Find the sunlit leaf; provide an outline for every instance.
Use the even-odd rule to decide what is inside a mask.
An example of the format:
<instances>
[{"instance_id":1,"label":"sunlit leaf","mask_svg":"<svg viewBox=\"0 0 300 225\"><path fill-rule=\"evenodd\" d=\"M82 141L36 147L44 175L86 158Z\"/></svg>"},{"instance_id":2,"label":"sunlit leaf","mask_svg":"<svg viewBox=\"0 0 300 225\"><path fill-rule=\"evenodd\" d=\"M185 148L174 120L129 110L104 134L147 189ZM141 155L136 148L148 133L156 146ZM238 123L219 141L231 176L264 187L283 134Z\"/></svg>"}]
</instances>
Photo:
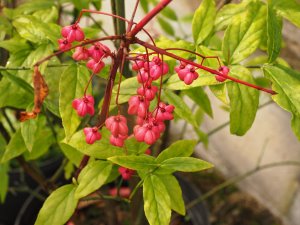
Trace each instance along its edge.
<instances>
[{"instance_id":1,"label":"sunlit leaf","mask_svg":"<svg viewBox=\"0 0 300 225\"><path fill-rule=\"evenodd\" d=\"M171 214L171 210L170 205L171 201L167 190L165 186L159 177L155 175L151 175L147 177L146 177L143 184L144 211L147 219L150 225L168 225L170 221Z\"/></svg>"},{"instance_id":2,"label":"sunlit leaf","mask_svg":"<svg viewBox=\"0 0 300 225\"><path fill-rule=\"evenodd\" d=\"M203 0L198 8L195 12L193 19L192 26L194 42L198 45L202 43L209 35L212 32L214 25L212 21L214 21L216 14L215 0Z\"/></svg>"},{"instance_id":3,"label":"sunlit leaf","mask_svg":"<svg viewBox=\"0 0 300 225\"><path fill-rule=\"evenodd\" d=\"M240 135L244 135L251 127L255 118L258 106L259 100L259 94L258 90L233 82L227 82L228 95L230 100L230 130L232 134ZM236 66L231 68L231 76L250 83L254 83L254 80L249 70L241 66Z\"/></svg>"},{"instance_id":4,"label":"sunlit leaf","mask_svg":"<svg viewBox=\"0 0 300 225\"><path fill-rule=\"evenodd\" d=\"M61 187L52 192L51 195L47 198L38 214L37 220L35 221L35 225L51 225L55 224L58 225L62 225L66 223L75 211L78 201L74 196L76 188L73 184L69 184Z\"/></svg>"}]
</instances>

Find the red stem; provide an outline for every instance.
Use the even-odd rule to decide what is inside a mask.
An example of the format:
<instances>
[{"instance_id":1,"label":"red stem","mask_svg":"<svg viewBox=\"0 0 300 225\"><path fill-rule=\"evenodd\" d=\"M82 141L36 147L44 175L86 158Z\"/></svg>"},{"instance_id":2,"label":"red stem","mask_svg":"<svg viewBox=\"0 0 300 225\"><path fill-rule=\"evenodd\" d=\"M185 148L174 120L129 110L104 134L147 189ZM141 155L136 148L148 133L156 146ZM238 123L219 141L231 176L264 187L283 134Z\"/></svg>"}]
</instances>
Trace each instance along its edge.
<instances>
[{"instance_id":1,"label":"red stem","mask_svg":"<svg viewBox=\"0 0 300 225\"><path fill-rule=\"evenodd\" d=\"M126 33L127 33L131 30L132 26L134 23L134 18L139 4L140 0L137 0L132 14L130 21L127 28Z\"/></svg>"},{"instance_id":2,"label":"red stem","mask_svg":"<svg viewBox=\"0 0 300 225\"><path fill-rule=\"evenodd\" d=\"M124 52L123 53L124 48L122 47L120 47L116 55L113 60L108 82L106 88L105 92L104 99L100 115L98 117L98 121L97 125L100 129L102 127L105 121L109 111L109 107L111 99L112 92L114 84L114 82L116 77L117 71L122 61L123 56Z\"/></svg>"},{"instance_id":3,"label":"red stem","mask_svg":"<svg viewBox=\"0 0 300 225\"><path fill-rule=\"evenodd\" d=\"M116 15L109 13L93 10L86 9L82 9L78 18L75 23L79 23L80 20L84 12L85 13L91 13L103 15L110 16L124 21L128 23L129 25L127 26L131 27L132 25L130 26L131 22L133 24L137 24L136 22L129 20L126 19L126 18ZM150 38L151 42L155 45L155 43L152 37L148 31L143 28L141 30ZM67 51L70 49L65 50Z\"/></svg>"},{"instance_id":4,"label":"red stem","mask_svg":"<svg viewBox=\"0 0 300 225\"><path fill-rule=\"evenodd\" d=\"M260 90L273 95L278 93L270 89L268 89L249 83L230 76L226 75L223 74L218 71L205 66L201 65L189 60L183 58L171 53L166 51L163 49L157 47L145 42L140 40L137 38L135 38L135 42L156 52L160 54L163 54L178 60L182 61L186 63L194 66L198 68L206 71L211 73L212 74L221 76L233 81L255 89Z\"/></svg>"},{"instance_id":5,"label":"red stem","mask_svg":"<svg viewBox=\"0 0 300 225\"><path fill-rule=\"evenodd\" d=\"M35 67L39 66L40 65L44 62L52 58L53 57L76 48L77 47L81 47L90 44L100 41L109 40L118 40L122 39L122 37L118 35L114 35L116 36L109 36L101 38L85 41L77 45L71 47L64 50L60 50L40 60L33 65Z\"/></svg>"},{"instance_id":6,"label":"red stem","mask_svg":"<svg viewBox=\"0 0 300 225\"><path fill-rule=\"evenodd\" d=\"M161 0L146 16L138 23L137 24L131 32L129 32L128 36L132 37L132 38L136 36L136 34L144 28L146 24L162 10L173 0Z\"/></svg>"},{"instance_id":7,"label":"red stem","mask_svg":"<svg viewBox=\"0 0 300 225\"><path fill-rule=\"evenodd\" d=\"M217 60L219 64L220 67L221 65L220 60L218 56L205 56L201 54L197 53L196 52L185 49L177 48L166 48L163 50L169 51L169 50L173 51L171 50L177 51L175 50L180 51L184 51L198 56L202 58L201 65L202 65L205 59L212 58L217 59Z\"/></svg>"},{"instance_id":8,"label":"red stem","mask_svg":"<svg viewBox=\"0 0 300 225\"><path fill-rule=\"evenodd\" d=\"M105 12L103 12L95 10L86 9L82 9L80 12L79 16L75 23L79 23L80 20L84 12L85 13L91 13L103 15L114 17L118 19L122 20L128 23L130 23L130 21L123 17L109 13Z\"/></svg>"}]
</instances>

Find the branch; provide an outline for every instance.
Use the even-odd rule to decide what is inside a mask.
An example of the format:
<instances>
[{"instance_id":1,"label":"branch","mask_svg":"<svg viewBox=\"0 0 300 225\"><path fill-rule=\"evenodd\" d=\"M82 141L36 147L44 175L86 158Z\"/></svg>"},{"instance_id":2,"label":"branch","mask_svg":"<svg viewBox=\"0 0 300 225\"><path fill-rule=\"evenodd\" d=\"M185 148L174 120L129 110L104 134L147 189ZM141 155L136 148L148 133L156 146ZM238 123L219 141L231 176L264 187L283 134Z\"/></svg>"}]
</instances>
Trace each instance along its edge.
<instances>
[{"instance_id":1,"label":"branch","mask_svg":"<svg viewBox=\"0 0 300 225\"><path fill-rule=\"evenodd\" d=\"M41 65L41 64L55 56L59 55L65 52L67 52L78 47L84 46L90 44L100 41L109 40L118 40L123 38L120 36L106 36L108 37L99 38L91 40L85 41L77 45L71 47L64 50L60 50L40 60L33 65L35 67Z\"/></svg>"},{"instance_id":2,"label":"branch","mask_svg":"<svg viewBox=\"0 0 300 225\"><path fill-rule=\"evenodd\" d=\"M134 42L139 44L156 52L163 55L166 55L172 58L182 61L186 63L194 66L198 68L206 71L214 75L218 75L230 80L235 81L233 82L239 83L252 88L274 95L277 94L275 91L268 89L249 83L230 76L226 75L223 74L218 71L191 61L178 56L172 53L168 52L163 49L157 47L143 41L137 38L135 38Z\"/></svg>"},{"instance_id":3,"label":"branch","mask_svg":"<svg viewBox=\"0 0 300 225\"><path fill-rule=\"evenodd\" d=\"M132 31L128 33L128 36L132 37L132 38L136 36L136 34L142 30L148 22L167 6L172 0L162 0L148 13L147 13L145 17L138 23L136 25Z\"/></svg>"}]
</instances>

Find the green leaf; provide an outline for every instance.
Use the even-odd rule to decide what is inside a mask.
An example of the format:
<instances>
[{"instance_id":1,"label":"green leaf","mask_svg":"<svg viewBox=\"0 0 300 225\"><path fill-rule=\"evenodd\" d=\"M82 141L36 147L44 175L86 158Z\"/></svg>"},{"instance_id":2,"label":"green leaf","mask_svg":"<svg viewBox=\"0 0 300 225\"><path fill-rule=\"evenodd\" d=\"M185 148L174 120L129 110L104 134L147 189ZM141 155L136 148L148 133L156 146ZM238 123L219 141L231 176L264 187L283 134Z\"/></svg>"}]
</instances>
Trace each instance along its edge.
<instances>
[{"instance_id":1,"label":"green leaf","mask_svg":"<svg viewBox=\"0 0 300 225\"><path fill-rule=\"evenodd\" d=\"M281 65L274 65L276 66L269 65L265 65L263 69L264 69L264 73L266 77L270 79L273 83L271 88L279 94L272 95L273 100L280 106L284 109L293 113L298 116L300 115L300 93L294 90L299 90L300 86L300 74L294 70L288 68Z\"/></svg>"},{"instance_id":2,"label":"green leaf","mask_svg":"<svg viewBox=\"0 0 300 225\"><path fill-rule=\"evenodd\" d=\"M147 177L146 177L143 184L144 211L147 219L150 225L167 225L170 223L171 213L170 205L171 201L167 190L165 186L159 177L155 175L151 175Z\"/></svg>"},{"instance_id":3,"label":"green leaf","mask_svg":"<svg viewBox=\"0 0 300 225\"><path fill-rule=\"evenodd\" d=\"M300 116L297 116L293 115L291 122L291 126L293 131L299 140L300 140Z\"/></svg>"},{"instance_id":4,"label":"green leaf","mask_svg":"<svg viewBox=\"0 0 300 225\"><path fill-rule=\"evenodd\" d=\"M84 9L88 9L89 7L89 2L91 1L87 0L72 0L73 3L78 10Z\"/></svg>"},{"instance_id":5,"label":"green leaf","mask_svg":"<svg viewBox=\"0 0 300 225\"><path fill-rule=\"evenodd\" d=\"M36 1L31 1L25 2L25 3L18 6L14 11L15 17L16 15L25 14L29 14L33 13L37 11L44 10L48 9L54 6L55 6L55 2L51 0L40 0Z\"/></svg>"},{"instance_id":6,"label":"green leaf","mask_svg":"<svg viewBox=\"0 0 300 225\"><path fill-rule=\"evenodd\" d=\"M73 109L72 105L72 101L76 98L82 98L84 94L84 90L89 80L90 74L86 67L81 65L73 64L68 67L63 73L60 78L59 89L60 94L59 99L59 106L60 114L62 118L62 121L66 136L68 140L74 132L75 132L81 121L80 117L77 114L76 110ZM89 94L92 92L90 87L87 92Z\"/></svg>"},{"instance_id":7,"label":"green leaf","mask_svg":"<svg viewBox=\"0 0 300 225\"><path fill-rule=\"evenodd\" d=\"M272 4L279 14L289 20L297 26L300 27L300 3L294 0L284 0L286 1L278 0L272 0Z\"/></svg>"},{"instance_id":8,"label":"green leaf","mask_svg":"<svg viewBox=\"0 0 300 225\"><path fill-rule=\"evenodd\" d=\"M64 178L67 180L69 180L72 176L74 172L75 168L73 163L70 161L68 161L64 167Z\"/></svg>"},{"instance_id":9,"label":"green leaf","mask_svg":"<svg viewBox=\"0 0 300 225\"><path fill-rule=\"evenodd\" d=\"M201 108L211 117L213 117L213 114L210 101L207 95L204 90L200 87L196 87L196 88L189 89L184 91L185 94L189 97Z\"/></svg>"},{"instance_id":10,"label":"green leaf","mask_svg":"<svg viewBox=\"0 0 300 225\"><path fill-rule=\"evenodd\" d=\"M36 120L37 120L37 128L34 134L35 136L31 152L27 151L24 154L25 159L28 160L33 160L38 158L47 152L52 144L55 143L56 139L54 137L52 132L48 126L47 127L46 119L44 116L40 115L39 116ZM24 135L23 138L25 140ZM26 134L29 135L31 134Z\"/></svg>"},{"instance_id":11,"label":"green leaf","mask_svg":"<svg viewBox=\"0 0 300 225\"><path fill-rule=\"evenodd\" d=\"M263 68L265 76L272 81L272 89L279 94L273 95L272 94L272 98L279 106L293 114L292 125L294 131L298 136L299 130L294 126L299 123L300 111L300 93L294 90L300 90L300 74L294 70L281 65L265 65ZM299 135L298 138L300 139Z\"/></svg>"},{"instance_id":12,"label":"green leaf","mask_svg":"<svg viewBox=\"0 0 300 225\"><path fill-rule=\"evenodd\" d=\"M1 163L1 159L5 151L6 147L7 143L6 145L6 141L2 135L1 133L0 136L0 161Z\"/></svg>"},{"instance_id":13,"label":"green leaf","mask_svg":"<svg viewBox=\"0 0 300 225\"><path fill-rule=\"evenodd\" d=\"M142 8L144 12L148 12L149 10L149 1L147 0L140 0L140 3Z\"/></svg>"},{"instance_id":14,"label":"green leaf","mask_svg":"<svg viewBox=\"0 0 300 225\"><path fill-rule=\"evenodd\" d=\"M35 141L36 133L38 126L38 118L34 119L31 119L21 123L21 131L23 139L27 148L29 152L31 152Z\"/></svg>"},{"instance_id":15,"label":"green leaf","mask_svg":"<svg viewBox=\"0 0 300 225\"><path fill-rule=\"evenodd\" d=\"M198 8L195 12L192 23L192 28L194 41L196 45L200 44L209 36L213 29L214 25L212 21L216 20L215 19L216 13L215 1L213 0L203 0Z\"/></svg>"},{"instance_id":16,"label":"green leaf","mask_svg":"<svg viewBox=\"0 0 300 225\"><path fill-rule=\"evenodd\" d=\"M112 169L112 164L106 161L101 161L97 160L88 164L81 172L78 178L78 182L79 184L75 192L75 196L78 200L79 199L86 196L100 188L106 181L110 174Z\"/></svg>"},{"instance_id":17,"label":"green leaf","mask_svg":"<svg viewBox=\"0 0 300 225\"><path fill-rule=\"evenodd\" d=\"M276 15L276 14L272 7L268 6L267 25L267 34L268 40L267 38L268 62L270 62L271 63L275 61L278 56L280 52L281 46L281 40L282 34L281 36L282 24L282 19Z\"/></svg>"},{"instance_id":18,"label":"green leaf","mask_svg":"<svg viewBox=\"0 0 300 225\"><path fill-rule=\"evenodd\" d=\"M220 65L218 59L215 57L219 57L220 61L224 61L222 59L222 52L218 50L213 50L209 48L205 47L207 46L199 45L201 46L197 46L196 51L198 53L209 58L205 58L205 59L202 64L202 62L203 58L197 56L197 61L198 63L211 68L218 69L219 69ZM197 70L200 71L202 70ZM215 58L212 58L213 57Z\"/></svg>"},{"instance_id":19,"label":"green leaf","mask_svg":"<svg viewBox=\"0 0 300 225\"><path fill-rule=\"evenodd\" d=\"M64 143L69 145L84 154L97 158L102 159L106 159L113 156L120 155L124 155L126 151L121 148L111 145L109 140L110 132L107 130L103 128L100 132L101 132L102 136L101 140L97 141L93 144L91 145L87 144L85 140L85 136L83 130L81 130L77 132L73 135L69 141L65 140L63 141Z\"/></svg>"},{"instance_id":20,"label":"green leaf","mask_svg":"<svg viewBox=\"0 0 300 225\"><path fill-rule=\"evenodd\" d=\"M160 175L159 177L165 186L169 196L170 196L170 205L173 210L182 215L185 215L186 211L185 210L185 206L182 195L182 191L180 186L176 178L172 175Z\"/></svg>"},{"instance_id":21,"label":"green leaf","mask_svg":"<svg viewBox=\"0 0 300 225\"><path fill-rule=\"evenodd\" d=\"M156 162L154 157L146 155L141 155L137 156L132 155L128 156L117 156L108 158L108 160L114 163L127 168L135 170L152 170L159 166L158 165Z\"/></svg>"},{"instance_id":22,"label":"green leaf","mask_svg":"<svg viewBox=\"0 0 300 225\"><path fill-rule=\"evenodd\" d=\"M18 129L14 135L12 137L6 148L1 160L2 163L9 161L11 159L16 157L20 155L27 150L26 146L23 139L21 132L21 129Z\"/></svg>"},{"instance_id":23,"label":"green leaf","mask_svg":"<svg viewBox=\"0 0 300 225\"><path fill-rule=\"evenodd\" d=\"M3 203L5 202L6 195L8 190L9 182L8 170L9 168L8 163L3 163L5 164L0 164L0 181L1 179L0 186L0 202Z\"/></svg>"},{"instance_id":24,"label":"green leaf","mask_svg":"<svg viewBox=\"0 0 300 225\"><path fill-rule=\"evenodd\" d=\"M249 3L247 11L237 16L228 27L225 32L222 49L225 60L228 64L234 64L238 63L246 58L250 55L256 50L260 43L262 35L264 35L264 29L266 21L266 7L259 2L254 2L250 4Z\"/></svg>"},{"instance_id":25,"label":"green leaf","mask_svg":"<svg viewBox=\"0 0 300 225\"><path fill-rule=\"evenodd\" d=\"M20 51L23 51L30 50L30 45L25 41L27 40L22 39L19 37L14 37L8 40L0 41L0 47L5 49L11 53L16 53Z\"/></svg>"},{"instance_id":26,"label":"green leaf","mask_svg":"<svg viewBox=\"0 0 300 225\"><path fill-rule=\"evenodd\" d=\"M233 82L227 82L228 95L230 100L230 132L240 136L245 134L251 127L255 118L259 102L259 91L255 89ZM230 74L231 76L250 83L255 83L250 71L244 67L240 66L236 66L231 68Z\"/></svg>"},{"instance_id":27,"label":"green leaf","mask_svg":"<svg viewBox=\"0 0 300 225\"><path fill-rule=\"evenodd\" d=\"M1 16L0 19L0 28L1 32L0 30L1 37L0 39L1 41L4 40L6 34L11 34L13 29L12 25L7 17Z\"/></svg>"},{"instance_id":28,"label":"green leaf","mask_svg":"<svg viewBox=\"0 0 300 225\"><path fill-rule=\"evenodd\" d=\"M83 154L76 149L69 145L64 143L59 143L61 149L64 154L72 163L78 167L79 167L81 161L83 157Z\"/></svg>"},{"instance_id":29,"label":"green leaf","mask_svg":"<svg viewBox=\"0 0 300 225\"><path fill-rule=\"evenodd\" d=\"M59 37L59 31L58 31L48 24L43 22L39 20L33 16L27 15L28 16L24 16L16 18L13 22L13 26L14 26L21 37L34 43L38 43L47 42L50 40L53 44L57 45L57 40Z\"/></svg>"},{"instance_id":30,"label":"green leaf","mask_svg":"<svg viewBox=\"0 0 300 225\"><path fill-rule=\"evenodd\" d=\"M131 138L126 139L125 144L125 146L129 154L138 154L136 155L143 154L149 147L150 146L145 143L143 142L138 142L135 137L131 137Z\"/></svg>"},{"instance_id":31,"label":"green leaf","mask_svg":"<svg viewBox=\"0 0 300 225\"><path fill-rule=\"evenodd\" d=\"M167 6L167 7L164 8L161 12L162 15L167 18L171 20L177 21L177 19L178 19L175 11L171 8Z\"/></svg>"},{"instance_id":32,"label":"green leaf","mask_svg":"<svg viewBox=\"0 0 300 225\"><path fill-rule=\"evenodd\" d=\"M16 78L16 76L11 76L7 73L8 72L3 72L1 73L6 75L5 76L0 82L0 88L1 92L0 99L0 108L7 106L16 107L14 108L22 109L26 108L32 101L33 103L33 95L19 86L17 82L12 82L12 79ZM19 81L21 79L15 79ZM6 77L10 76L9 78Z\"/></svg>"},{"instance_id":33,"label":"green leaf","mask_svg":"<svg viewBox=\"0 0 300 225\"><path fill-rule=\"evenodd\" d=\"M167 90L163 92L163 97L166 98L167 102L175 106L175 110L174 111L177 116L185 120L192 125L200 140L201 140L206 146L208 142L207 135L205 134L199 129L197 121L194 114L193 114L191 110L183 100L183 99L171 91Z\"/></svg>"},{"instance_id":34,"label":"green leaf","mask_svg":"<svg viewBox=\"0 0 300 225\"><path fill-rule=\"evenodd\" d=\"M56 7L54 6L53 6L46 9L37 11L32 15L41 21L45 22L43 23L48 23L52 22L55 23L57 21L58 17L58 11Z\"/></svg>"},{"instance_id":35,"label":"green leaf","mask_svg":"<svg viewBox=\"0 0 300 225\"><path fill-rule=\"evenodd\" d=\"M136 93L136 89L140 87L141 86L138 82L136 77L131 77L133 78L129 78L122 81L120 87L120 95L135 95ZM117 94L118 89L118 85L115 85L113 89L113 93Z\"/></svg>"},{"instance_id":36,"label":"green leaf","mask_svg":"<svg viewBox=\"0 0 300 225\"><path fill-rule=\"evenodd\" d=\"M198 143L194 140L181 140L174 142L174 143L160 153L156 159L156 162L159 163L167 159L177 157L186 157L190 156L193 153L195 146Z\"/></svg>"},{"instance_id":37,"label":"green leaf","mask_svg":"<svg viewBox=\"0 0 300 225\"><path fill-rule=\"evenodd\" d=\"M59 117L60 117L59 110L59 94L60 96L59 87L58 83L59 85L60 78L66 68L65 66L57 67L51 67L51 65L60 65L60 61L56 58L52 58L49 63L47 68L45 69L44 76L45 81L47 84L50 91L49 92L47 98L46 96L45 106L53 113Z\"/></svg>"},{"instance_id":38,"label":"green leaf","mask_svg":"<svg viewBox=\"0 0 300 225\"><path fill-rule=\"evenodd\" d=\"M249 3L243 2L242 3L236 4L227 4L222 7L218 12L216 16L215 23L215 28L217 31L222 30L232 23L232 22L235 18L235 16L245 11L246 5Z\"/></svg>"},{"instance_id":39,"label":"green leaf","mask_svg":"<svg viewBox=\"0 0 300 225\"><path fill-rule=\"evenodd\" d=\"M207 162L196 158L188 157L174 157L176 158L171 158L163 161L162 163L161 161L161 168L184 172L194 172L203 170L208 169L213 167L213 165Z\"/></svg>"},{"instance_id":40,"label":"green leaf","mask_svg":"<svg viewBox=\"0 0 300 225\"><path fill-rule=\"evenodd\" d=\"M78 198L77 200L74 195L76 187L72 184L68 184L61 187L57 189L53 192L51 194L46 200L41 209L39 212L35 225L62 225L66 223L75 211L78 202Z\"/></svg>"},{"instance_id":41,"label":"green leaf","mask_svg":"<svg viewBox=\"0 0 300 225\"><path fill-rule=\"evenodd\" d=\"M181 118L187 121L194 126L197 127L197 123L194 117L192 112L185 102L177 95L171 91L166 90L164 93L165 96L169 104L171 104L175 106L175 111L174 109L175 114L179 116Z\"/></svg>"},{"instance_id":42,"label":"green leaf","mask_svg":"<svg viewBox=\"0 0 300 225\"><path fill-rule=\"evenodd\" d=\"M221 83L217 85L213 85L209 86L210 89L215 96L226 105L230 103L229 102L227 98L226 85L226 83Z\"/></svg>"},{"instance_id":43,"label":"green leaf","mask_svg":"<svg viewBox=\"0 0 300 225\"><path fill-rule=\"evenodd\" d=\"M27 92L27 95L33 97L34 95L34 90L32 86L23 79L11 73L6 71L5 73L2 73L4 77L5 77L13 83L19 87L17 88L20 88Z\"/></svg>"},{"instance_id":44,"label":"green leaf","mask_svg":"<svg viewBox=\"0 0 300 225\"><path fill-rule=\"evenodd\" d=\"M102 6L102 0L101 1L97 0L91 0L91 2L95 8L96 8L99 12Z\"/></svg>"},{"instance_id":45,"label":"green leaf","mask_svg":"<svg viewBox=\"0 0 300 225\"><path fill-rule=\"evenodd\" d=\"M175 34L175 32L171 24L166 20L161 17L157 17L159 24L163 30L164 31L168 34L172 36L176 35Z\"/></svg>"}]
</instances>

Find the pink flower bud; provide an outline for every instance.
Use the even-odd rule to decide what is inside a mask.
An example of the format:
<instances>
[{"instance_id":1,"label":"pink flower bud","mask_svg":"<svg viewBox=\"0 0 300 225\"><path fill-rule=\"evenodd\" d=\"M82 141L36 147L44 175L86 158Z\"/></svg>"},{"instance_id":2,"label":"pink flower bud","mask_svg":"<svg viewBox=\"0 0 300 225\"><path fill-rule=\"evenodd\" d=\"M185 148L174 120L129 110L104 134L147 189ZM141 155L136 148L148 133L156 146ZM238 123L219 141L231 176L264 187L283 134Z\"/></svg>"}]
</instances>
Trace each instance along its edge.
<instances>
[{"instance_id":1,"label":"pink flower bud","mask_svg":"<svg viewBox=\"0 0 300 225\"><path fill-rule=\"evenodd\" d=\"M124 181L125 180L129 180L135 172L134 170L123 167L119 167L119 168L118 170L121 175Z\"/></svg>"},{"instance_id":2,"label":"pink flower bud","mask_svg":"<svg viewBox=\"0 0 300 225\"><path fill-rule=\"evenodd\" d=\"M96 44L92 46L88 49L89 54L91 57L93 59L98 62L100 60L101 60L104 55L104 53L98 42L97 44Z\"/></svg>"},{"instance_id":3,"label":"pink flower bud","mask_svg":"<svg viewBox=\"0 0 300 225\"><path fill-rule=\"evenodd\" d=\"M135 61L133 61L132 69L136 71L137 71L143 68L144 66L145 61L143 60L145 60L145 56L141 55L136 58L139 58Z\"/></svg>"},{"instance_id":4,"label":"pink flower bud","mask_svg":"<svg viewBox=\"0 0 300 225\"><path fill-rule=\"evenodd\" d=\"M92 144L96 141L101 139L101 135L98 131L98 128L96 127L90 128L92 127L86 127L88 128L84 128L83 130L86 137L86 143L88 144Z\"/></svg>"},{"instance_id":5,"label":"pink flower bud","mask_svg":"<svg viewBox=\"0 0 300 225\"><path fill-rule=\"evenodd\" d=\"M229 72L229 68L226 66L222 66L219 68L219 72L227 76ZM218 75L215 76L215 77L217 81L222 82L226 81L227 79L228 78Z\"/></svg>"},{"instance_id":6,"label":"pink flower bud","mask_svg":"<svg viewBox=\"0 0 300 225\"><path fill-rule=\"evenodd\" d=\"M164 132L165 128L165 126L164 122L160 121L158 121L155 119L154 118L152 122L153 126L160 132L156 132L159 133L159 137L160 135L160 133Z\"/></svg>"},{"instance_id":7,"label":"pink flower bud","mask_svg":"<svg viewBox=\"0 0 300 225\"><path fill-rule=\"evenodd\" d=\"M77 42L83 41L85 36L84 37L84 32L83 32L78 24L74 24L72 25L63 27L61 31L62 36L65 38L70 42L79 41Z\"/></svg>"},{"instance_id":8,"label":"pink flower bud","mask_svg":"<svg viewBox=\"0 0 300 225\"><path fill-rule=\"evenodd\" d=\"M199 75L198 74L195 70L194 66L190 65L186 65L186 66L183 65L185 64L181 64L181 66L176 69L177 72L179 77L184 83L188 85L192 83L195 79L197 79ZM181 68L184 67L183 69L179 69Z\"/></svg>"},{"instance_id":9,"label":"pink flower bud","mask_svg":"<svg viewBox=\"0 0 300 225\"><path fill-rule=\"evenodd\" d=\"M64 51L72 47L72 44L66 39L59 39L58 41L59 45L59 49L63 51Z\"/></svg>"},{"instance_id":10,"label":"pink flower bud","mask_svg":"<svg viewBox=\"0 0 300 225\"><path fill-rule=\"evenodd\" d=\"M190 85L194 80L198 78L198 73L196 72L188 72L185 76L183 80L186 85Z\"/></svg>"},{"instance_id":11,"label":"pink flower bud","mask_svg":"<svg viewBox=\"0 0 300 225\"><path fill-rule=\"evenodd\" d=\"M141 142L145 142L147 144L151 145L159 138L160 134L159 129L158 131L157 127L153 126L152 123L144 123L144 125L143 126L137 125L134 128L134 135L137 140L137 141Z\"/></svg>"},{"instance_id":12,"label":"pink flower bud","mask_svg":"<svg viewBox=\"0 0 300 225\"><path fill-rule=\"evenodd\" d=\"M145 63L144 66L147 70L148 68L149 70L150 77L154 80L157 80L159 78L163 75L167 74L169 69L168 65L166 63L162 62L160 58L156 56L155 56L149 64L149 68L148 67L148 63Z\"/></svg>"},{"instance_id":13,"label":"pink flower bud","mask_svg":"<svg viewBox=\"0 0 300 225\"><path fill-rule=\"evenodd\" d=\"M72 106L77 112L78 116L84 117L86 114L90 114L92 116L94 113L94 100L93 96L89 95L87 95L82 98L78 98L73 100L72 105Z\"/></svg>"},{"instance_id":14,"label":"pink flower bud","mask_svg":"<svg viewBox=\"0 0 300 225\"><path fill-rule=\"evenodd\" d=\"M180 70L183 70L186 66L187 64L184 62L180 61L180 65L179 65L174 68L177 74Z\"/></svg>"},{"instance_id":15,"label":"pink flower bud","mask_svg":"<svg viewBox=\"0 0 300 225\"><path fill-rule=\"evenodd\" d=\"M83 60L87 60L89 58L89 54L87 49L83 47L77 47L76 46L75 51L72 56L73 59L78 61Z\"/></svg>"},{"instance_id":16,"label":"pink flower bud","mask_svg":"<svg viewBox=\"0 0 300 225\"><path fill-rule=\"evenodd\" d=\"M148 70L144 68L142 68L141 70L140 68L138 75L137 74L137 79L139 83L145 83L150 80L148 79L150 78L149 75Z\"/></svg>"},{"instance_id":17,"label":"pink flower bud","mask_svg":"<svg viewBox=\"0 0 300 225\"><path fill-rule=\"evenodd\" d=\"M173 114L172 114L175 108L173 105L166 105L165 103L161 102L160 102L158 107L153 113L153 115L156 115L156 120L158 121L173 120L174 118Z\"/></svg>"},{"instance_id":18,"label":"pink flower bud","mask_svg":"<svg viewBox=\"0 0 300 225\"><path fill-rule=\"evenodd\" d=\"M133 96L129 99L128 104L129 102L128 113L128 114L135 115L139 115L137 116L141 117L145 118L147 114L149 105L149 102L142 96Z\"/></svg>"},{"instance_id":19,"label":"pink flower bud","mask_svg":"<svg viewBox=\"0 0 300 225\"><path fill-rule=\"evenodd\" d=\"M105 65L104 62L100 61L95 61L94 59L90 59L87 63L88 64L86 64L88 68L92 70L92 72L96 74L97 73L98 73L102 70Z\"/></svg>"},{"instance_id":20,"label":"pink flower bud","mask_svg":"<svg viewBox=\"0 0 300 225\"><path fill-rule=\"evenodd\" d=\"M117 115L119 116L112 116L106 119L105 124L108 130L110 130L113 135L115 136L122 135L126 135L128 134L128 130L127 121L125 117L121 115Z\"/></svg>"},{"instance_id":21,"label":"pink flower bud","mask_svg":"<svg viewBox=\"0 0 300 225\"><path fill-rule=\"evenodd\" d=\"M124 145L124 143L128 136L126 135L120 135L122 134L114 135L112 134L110 137L110 143L115 146L119 147L123 147Z\"/></svg>"},{"instance_id":22,"label":"pink flower bud","mask_svg":"<svg viewBox=\"0 0 300 225\"><path fill-rule=\"evenodd\" d=\"M138 88L137 92L140 96L141 95L145 96L145 99L149 101L152 101L155 97L156 93L158 90L158 88L157 87L150 84L151 85L145 85L145 89L144 90L143 86L139 88Z\"/></svg>"},{"instance_id":23,"label":"pink flower bud","mask_svg":"<svg viewBox=\"0 0 300 225\"><path fill-rule=\"evenodd\" d=\"M143 125L144 121L145 123L145 118L143 117L137 117L136 120L136 124L139 125Z\"/></svg>"},{"instance_id":24,"label":"pink flower bud","mask_svg":"<svg viewBox=\"0 0 300 225\"><path fill-rule=\"evenodd\" d=\"M147 128L144 127L140 125L136 125L134 128L134 135L137 141L142 142L144 141L144 138L147 131Z\"/></svg>"}]
</instances>

